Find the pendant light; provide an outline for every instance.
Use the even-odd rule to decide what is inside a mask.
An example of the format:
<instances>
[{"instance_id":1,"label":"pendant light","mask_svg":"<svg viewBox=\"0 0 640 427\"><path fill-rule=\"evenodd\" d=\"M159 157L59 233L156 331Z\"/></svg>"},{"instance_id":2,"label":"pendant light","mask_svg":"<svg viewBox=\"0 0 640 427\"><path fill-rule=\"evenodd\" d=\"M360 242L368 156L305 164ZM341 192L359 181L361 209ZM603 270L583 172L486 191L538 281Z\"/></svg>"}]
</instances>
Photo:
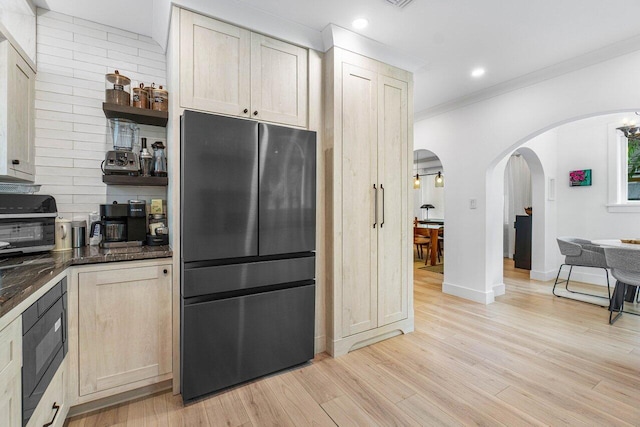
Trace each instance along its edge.
<instances>
[{"instance_id":1,"label":"pendant light","mask_svg":"<svg viewBox=\"0 0 640 427\"><path fill-rule=\"evenodd\" d=\"M415 162L414 162L416 165L416 173L413 186L414 189L420 189L421 182L420 179L418 171L417 155L417 151L414 151L415 155Z\"/></svg>"},{"instance_id":2,"label":"pendant light","mask_svg":"<svg viewBox=\"0 0 640 427\"><path fill-rule=\"evenodd\" d=\"M435 187L444 187L444 178L441 173L440 171L439 171L435 178Z\"/></svg>"}]
</instances>

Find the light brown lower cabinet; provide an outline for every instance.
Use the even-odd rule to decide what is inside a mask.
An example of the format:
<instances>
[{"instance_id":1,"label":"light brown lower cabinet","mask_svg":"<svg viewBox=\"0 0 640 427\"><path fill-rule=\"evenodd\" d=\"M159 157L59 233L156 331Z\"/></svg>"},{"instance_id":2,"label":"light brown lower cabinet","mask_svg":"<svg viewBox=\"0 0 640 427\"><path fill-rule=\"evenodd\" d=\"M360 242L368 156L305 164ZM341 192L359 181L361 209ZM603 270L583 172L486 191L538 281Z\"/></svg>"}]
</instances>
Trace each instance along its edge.
<instances>
[{"instance_id":1,"label":"light brown lower cabinet","mask_svg":"<svg viewBox=\"0 0 640 427\"><path fill-rule=\"evenodd\" d=\"M71 383L73 404L81 404L158 383L170 379L172 375L172 266L170 260L164 259L160 261L139 261L127 263L114 263L78 268L74 269L69 306L71 313L78 313L77 318L70 316Z\"/></svg>"},{"instance_id":2,"label":"light brown lower cabinet","mask_svg":"<svg viewBox=\"0 0 640 427\"><path fill-rule=\"evenodd\" d=\"M0 331L0 426L21 426L21 377L22 355L22 325L21 318L19 317Z\"/></svg>"}]
</instances>

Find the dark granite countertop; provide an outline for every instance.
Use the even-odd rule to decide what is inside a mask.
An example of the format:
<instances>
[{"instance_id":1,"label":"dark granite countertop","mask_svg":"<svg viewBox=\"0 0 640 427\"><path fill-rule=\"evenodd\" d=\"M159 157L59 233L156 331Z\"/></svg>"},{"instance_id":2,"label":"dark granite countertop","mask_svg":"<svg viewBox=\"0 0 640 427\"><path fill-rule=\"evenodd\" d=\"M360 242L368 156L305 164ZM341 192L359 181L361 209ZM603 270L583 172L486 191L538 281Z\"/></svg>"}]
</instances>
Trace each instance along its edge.
<instances>
[{"instance_id":1,"label":"dark granite countertop","mask_svg":"<svg viewBox=\"0 0 640 427\"><path fill-rule=\"evenodd\" d=\"M171 257L173 252L169 246L149 246L109 249L101 249L96 246L86 246L86 247L63 252L50 252L39 254L9 257L0 260L0 317L7 313L56 276L70 266L111 262L140 260Z\"/></svg>"}]
</instances>

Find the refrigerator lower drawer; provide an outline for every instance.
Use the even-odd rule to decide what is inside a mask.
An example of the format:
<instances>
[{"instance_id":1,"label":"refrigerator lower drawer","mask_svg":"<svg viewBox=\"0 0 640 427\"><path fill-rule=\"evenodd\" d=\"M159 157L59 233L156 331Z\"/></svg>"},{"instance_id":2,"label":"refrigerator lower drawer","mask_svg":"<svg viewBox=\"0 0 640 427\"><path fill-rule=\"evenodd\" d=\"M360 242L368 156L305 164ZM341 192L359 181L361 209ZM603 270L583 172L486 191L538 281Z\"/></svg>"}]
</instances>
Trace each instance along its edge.
<instances>
[{"instance_id":1,"label":"refrigerator lower drawer","mask_svg":"<svg viewBox=\"0 0 640 427\"><path fill-rule=\"evenodd\" d=\"M185 267L182 294L184 298L223 292L244 290L264 286L313 280L315 276L315 256L310 256L294 258L217 266L192 268Z\"/></svg>"},{"instance_id":2,"label":"refrigerator lower drawer","mask_svg":"<svg viewBox=\"0 0 640 427\"><path fill-rule=\"evenodd\" d=\"M181 359L182 375L182 396L186 401L274 372L306 362L314 357L314 328L315 284L280 290L183 306L182 319L182 355Z\"/></svg>"}]
</instances>

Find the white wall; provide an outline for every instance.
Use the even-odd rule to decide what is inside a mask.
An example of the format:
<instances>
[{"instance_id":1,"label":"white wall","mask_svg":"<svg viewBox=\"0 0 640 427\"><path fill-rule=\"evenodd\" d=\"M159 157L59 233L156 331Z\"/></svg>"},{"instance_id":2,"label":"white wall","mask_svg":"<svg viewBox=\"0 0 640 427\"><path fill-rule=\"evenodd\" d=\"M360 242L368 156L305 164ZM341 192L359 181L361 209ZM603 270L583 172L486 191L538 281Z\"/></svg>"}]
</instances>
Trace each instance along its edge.
<instances>
[{"instance_id":1,"label":"white wall","mask_svg":"<svg viewBox=\"0 0 640 427\"><path fill-rule=\"evenodd\" d=\"M447 208L447 258L442 291L480 302L489 303L505 288L502 282L502 218L505 157L526 141L564 123L605 113L640 110L640 52L634 52L523 88L434 116L415 123L415 148L429 149L439 157L446 171L446 184L445 201ZM459 138L459 129L463 122L466 129L473 129L473 138ZM477 209L471 209L469 202L476 199ZM544 265L541 271L549 271L552 266ZM542 247L549 248L548 235ZM549 260L545 252L545 264ZM544 195L549 189L543 188Z\"/></svg>"},{"instance_id":2,"label":"white wall","mask_svg":"<svg viewBox=\"0 0 640 427\"><path fill-rule=\"evenodd\" d=\"M166 197L166 189L162 187L142 187L108 186L102 183L100 164L112 144L107 121L102 110L105 85L105 74L116 69L134 81L161 84L166 84L166 65L163 50L151 38L38 8L37 27L36 126L36 183L43 185L39 193L53 195L56 199L60 215L67 218L86 219L89 212L98 210L100 204L137 198L148 200L152 197ZM151 126L141 126L141 136L166 138L165 129Z\"/></svg>"}]
</instances>

